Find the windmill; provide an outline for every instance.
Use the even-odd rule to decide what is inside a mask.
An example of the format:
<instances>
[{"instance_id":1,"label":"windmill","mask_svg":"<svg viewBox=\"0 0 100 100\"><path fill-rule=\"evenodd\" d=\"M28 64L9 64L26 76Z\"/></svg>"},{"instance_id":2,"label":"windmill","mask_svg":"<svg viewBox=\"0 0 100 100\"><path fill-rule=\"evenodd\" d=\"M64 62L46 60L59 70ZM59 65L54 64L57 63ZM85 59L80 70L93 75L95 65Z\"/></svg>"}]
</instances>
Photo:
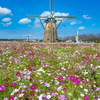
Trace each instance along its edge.
<instances>
[{"instance_id":1,"label":"windmill","mask_svg":"<svg viewBox=\"0 0 100 100\"><path fill-rule=\"evenodd\" d=\"M52 5L52 0L50 0L50 15L48 16L36 16L28 15L25 17L30 18L40 18L40 21L44 29L44 35L43 42L57 42L58 40L57 34L57 30L60 25L62 21L63 20L56 20L60 18L60 19L63 18L76 18L76 16L53 16ZM44 20L46 24L44 28L44 26L42 22L42 20ZM56 26L56 22L59 21L59 23L57 27ZM44 19L42 18L46 18L46 20Z\"/></svg>"},{"instance_id":2,"label":"windmill","mask_svg":"<svg viewBox=\"0 0 100 100\"><path fill-rule=\"evenodd\" d=\"M76 41L77 45L79 43L78 38L78 31L77 29Z\"/></svg>"},{"instance_id":3,"label":"windmill","mask_svg":"<svg viewBox=\"0 0 100 100\"><path fill-rule=\"evenodd\" d=\"M29 41L29 37L32 35L22 35L27 37L27 41Z\"/></svg>"}]
</instances>

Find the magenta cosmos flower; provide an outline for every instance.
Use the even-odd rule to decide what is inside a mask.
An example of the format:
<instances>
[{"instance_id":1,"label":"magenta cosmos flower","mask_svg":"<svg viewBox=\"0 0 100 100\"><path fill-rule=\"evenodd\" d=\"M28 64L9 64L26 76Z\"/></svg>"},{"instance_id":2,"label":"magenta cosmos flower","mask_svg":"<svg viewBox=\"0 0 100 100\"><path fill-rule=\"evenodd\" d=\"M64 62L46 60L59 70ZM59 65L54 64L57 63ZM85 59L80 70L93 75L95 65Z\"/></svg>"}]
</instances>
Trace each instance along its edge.
<instances>
[{"instance_id":1,"label":"magenta cosmos flower","mask_svg":"<svg viewBox=\"0 0 100 100\"><path fill-rule=\"evenodd\" d=\"M17 71L16 76L20 76L20 72L18 72Z\"/></svg>"},{"instance_id":2,"label":"magenta cosmos flower","mask_svg":"<svg viewBox=\"0 0 100 100\"><path fill-rule=\"evenodd\" d=\"M71 76L70 75L70 80L73 81L75 81L75 77Z\"/></svg>"},{"instance_id":3,"label":"magenta cosmos flower","mask_svg":"<svg viewBox=\"0 0 100 100\"><path fill-rule=\"evenodd\" d=\"M58 77L59 80L64 78L62 77Z\"/></svg>"},{"instance_id":4,"label":"magenta cosmos flower","mask_svg":"<svg viewBox=\"0 0 100 100\"><path fill-rule=\"evenodd\" d=\"M9 100L14 100L14 97L10 97Z\"/></svg>"},{"instance_id":5,"label":"magenta cosmos flower","mask_svg":"<svg viewBox=\"0 0 100 100\"><path fill-rule=\"evenodd\" d=\"M83 99L88 100L88 97L86 96L83 97L85 98Z\"/></svg>"},{"instance_id":6,"label":"magenta cosmos flower","mask_svg":"<svg viewBox=\"0 0 100 100\"><path fill-rule=\"evenodd\" d=\"M36 89L36 87L37 86L33 85L31 87L32 90Z\"/></svg>"},{"instance_id":7,"label":"magenta cosmos flower","mask_svg":"<svg viewBox=\"0 0 100 100\"><path fill-rule=\"evenodd\" d=\"M0 86L0 91L3 91L3 87Z\"/></svg>"},{"instance_id":8,"label":"magenta cosmos flower","mask_svg":"<svg viewBox=\"0 0 100 100\"><path fill-rule=\"evenodd\" d=\"M76 84L80 84L80 81L76 80L73 82Z\"/></svg>"},{"instance_id":9,"label":"magenta cosmos flower","mask_svg":"<svg viewBox=\"0 0 100 100\"><path fill-rule=\"evenodd\" d=\"M18 85L16 83L12 83L13 87L14 86Z\"/></svg>"}]
</instances>

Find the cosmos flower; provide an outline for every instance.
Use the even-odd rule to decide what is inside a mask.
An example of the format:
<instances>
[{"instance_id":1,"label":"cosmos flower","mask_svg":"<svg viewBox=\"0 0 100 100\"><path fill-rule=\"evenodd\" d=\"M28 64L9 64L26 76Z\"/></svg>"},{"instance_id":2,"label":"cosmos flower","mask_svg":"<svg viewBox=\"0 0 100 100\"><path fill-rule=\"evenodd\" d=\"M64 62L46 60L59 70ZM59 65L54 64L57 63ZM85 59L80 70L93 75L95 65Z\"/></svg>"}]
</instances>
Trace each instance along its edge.
<instances>
[{"instance_id":1,"label":"cosmos flower","mask_svg":"<svg viewBox=\"0 0 100 100\"><path fill-rule=\"evenodd\" d=\"M65 88L63 90L65 93L67 89Z\"/></svg>"},{"instance_id":2,"label":"cosmos flower","mask_svg":"<svg viewBox=\"0 0 100 100\"><path fill-rule=\"evenodd\" d=\"M17 71L16 76L20 76L20 72L18 72Z\"/></svg>"},{"instance_id":3,"label":"cosmos flower","mask_svg":"<svg viewBox=\"0 0 100 100\"><path fill-rule=\"evenodd\" d=\"M5 83L5 87L9 86L9 84L7 83Z\"/></svg>"},{"instance_id":4,"label":"cosmos flower","mask_svg":"<svg viewBox=\"0 0 100 100\"><path fill-rule=\"evenodd\" d=\"M7 78L3 80L8 81L9 81L9 78Z\"/></svg>"},{"instance_id":5,"label":"cosmos flower","mask_svg":"<svg viewBox=\"0 0 100 100\"><path fill-rule=\"evenodd\" d=\"M13 87L14 86L18 85L16 83L12 83Z\"/></svg>"},{"instance_id":6,"label":"cosmos flower","mask_svg":"<svg viewBox=\"0 0 100 100\"><path fill-rule=\"evenodd\" d=\"M46 95L44 94L43 93L42 98L43 100L46 99Z\"/></svg>"},{"instance_id":7,"label":"cosmos flower","mask_svg":"<svg viewBox=\"0 0 100 100\"><path fill-rule=\"evenodd\" d=\"M24 93L20 94L19 95L18 97L23 97Z\"/></svg>"},{"instance_id":8,"label":"cosmos flower","mask_svg":"<svg viewBox=\"0 0 100 100\"><path fill-rule=\"evenodd\" d=\"M71 76L70 75L70 80L73 81L75 81L75 77Z\"/></svg>"},{"instance_id":9,"label":"cosmos flower","mask_svg":"<svg viewBox=\"0 0 100 100\"><path fill-rule=\"evenodd\" d=\"M36 87L37 86L33 85L31 87L32 90L36 89Z\"/></svg>"},{"instance_id":10,"label":"cosmos flower","mask_svg":"<svg viewBox=\"0 0 100 100\"><path fill-rule=\"evenodd\" d=\"M8 98L4 98L3 100L8 100Z\"/></svg>"},{"instance_id":11,"label":"cosmos flower","mask_svg":"<svg viewBox=\"0 0 100 100\"><path fill-rule=\"evenodd\" d=\"M59 80L63 79L63 77L58 77Z\"/></svg>"},{"instance_id":12,"label":"cosmos flower","mask_svg":"<svg viewBox=\"0 0 100 100\"><path fill-rule=\"evenodd\" d=\"M88 97L86 96L83 97L85 98L83 99L88 100Z\"/></svg>"},{"instance_id":13,"label":"cosmos flower","mask_svg":"<svg viewBox=\"0 0 100 100\"><path fill-rule=\"evenodd\" d=\"M61 100L65 100L65 95L60 95L60 97L57 97Z\"/></svg>"},{"instance_id":14,"label":"cosmos flower","mask_svg":"<svg viewBox=\"0 0 100 100\"><path fill-rule=\"evenodd\" d=\"M51 97L51 95L47 95L47 97L45 98L50 99Z\"/></svg>"},{"instance_id":15,"label":"cosmos flower","mask_svg":"<svg viewBox=\"0 0 100 100\"><path fill-rule=\"evenodd\" d=\"M30 93L31 96L35 94L34 93L32 90Z\"/></svg>"},{"instance_id":16,"label":"cosmos flower","mask_svg":"<svg viewBox=\"0 0 100 100\"><path fill-rule=\"evenodd\" d=\"M56 93L52 93L51 96L54 97L56 96Z\"/></svg>"},{"instance_id":17,"label":"cosmos flower","mask_svg":"<svg viewBox=\"0 0 100 100\"><path fill-rule=\"evenodd\" d=\"M80 81L76 80L73 82L76 84L80 84Z\"/></svg>"},{"instance_id":18,"label":"cosmos flower","mask_svg":"<svg viewBox=\"0 0 100 100\"><path fill-rule=\"evenodd\" d=\"M3 91L3 87L0 86L0 91Z\"/></svg>"},{"instance_id":19,"label":"cosmos flower","mask_svg":"<svg viewBox=\"0 0 100 100\"><path fill-rule=\"evenodd\" d=\"M14 97L10 97L9 100L14 100Z\"/></svg>"}]
</instances>

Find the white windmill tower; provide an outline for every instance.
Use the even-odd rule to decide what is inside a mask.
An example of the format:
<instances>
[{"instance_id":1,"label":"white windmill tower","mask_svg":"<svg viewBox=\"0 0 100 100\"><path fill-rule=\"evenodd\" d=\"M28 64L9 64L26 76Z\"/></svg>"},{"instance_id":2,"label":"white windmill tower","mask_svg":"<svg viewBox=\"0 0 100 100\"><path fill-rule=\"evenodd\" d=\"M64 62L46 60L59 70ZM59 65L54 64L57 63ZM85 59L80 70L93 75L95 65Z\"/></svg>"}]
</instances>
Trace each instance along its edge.
<instances>
[{"instance_id":1,"label":"white windmill tower","mask_svg":"<svg viewBox=\"0 0 100 100\"><path fill-rule=\"evenodd\" d=\"M29 37L32 35L22 35L27 37L27 40L25 40L29 42Z\"/></svg>"},{"instance_id":2,"label":"white windmill tower","mask_svg":"<svg viewBox=\"0 0 100 100\"><path fill-rule=\"evenodd\" d=\"M77 29L76 41L77 45L79 43L78 38L78 31Z\"/></svg>"}]
</instances>

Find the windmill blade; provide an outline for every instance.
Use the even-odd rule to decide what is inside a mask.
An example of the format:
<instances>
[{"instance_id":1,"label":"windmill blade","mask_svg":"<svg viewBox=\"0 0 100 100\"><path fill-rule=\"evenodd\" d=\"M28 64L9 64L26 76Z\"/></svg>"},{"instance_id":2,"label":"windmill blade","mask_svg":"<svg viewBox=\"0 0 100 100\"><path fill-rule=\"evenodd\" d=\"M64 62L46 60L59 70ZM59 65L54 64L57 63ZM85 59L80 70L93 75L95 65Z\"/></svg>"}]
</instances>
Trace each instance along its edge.
<instances>
[{"instance_id":1,"label":"windmill blade","mask_svg":"<svg viewBox=\"0 0 100 100\"><path fill-rule=\"evenodd\" d=\"M50 0L50 13L52 16L52 0Z\"/></svg>"},{"instance_id":2,"label":"windmill blade","mask_svg":"<svg viewBox=\"0 0 100 100\"><path fill-rule=\"evenodd\" d=\"M26 15L26 18L48 18L48 16L38 16L30 15Z\"/></svg>"},{"instance_id":3,"label":"windmill blade","mask_svg":"<svg viewBox=\"0 0 100 100\"><path fill-rule=\"evenodd\" d=\"M54 18L76 18L76 16L54 16Z\"/></svg>"}]
</instances>

